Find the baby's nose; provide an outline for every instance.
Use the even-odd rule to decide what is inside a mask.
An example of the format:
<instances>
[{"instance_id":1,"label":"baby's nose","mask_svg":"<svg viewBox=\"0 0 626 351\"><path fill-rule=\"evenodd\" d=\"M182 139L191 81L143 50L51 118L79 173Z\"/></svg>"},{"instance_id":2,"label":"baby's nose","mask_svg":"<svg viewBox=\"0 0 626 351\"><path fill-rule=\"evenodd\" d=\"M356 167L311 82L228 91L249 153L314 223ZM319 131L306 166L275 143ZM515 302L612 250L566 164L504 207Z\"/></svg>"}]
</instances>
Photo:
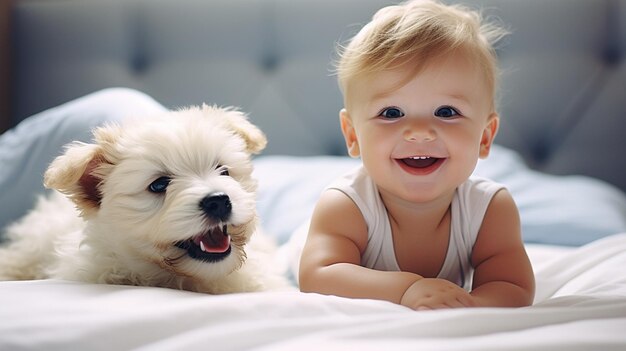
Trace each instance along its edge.
<instances>
[{"instance_id":1,"label":"baby's nose","mask_svg":"<svg viewBox=\"0 0 626 351\"><path fill-rule=\"evenodd\" d=\"M427 142L432 141L436 139L436 131L427 124L429 123L421 123L413 123L407 127L404 131L403 135L405 140L411 142Z\"/></svg>"}]
</instances>

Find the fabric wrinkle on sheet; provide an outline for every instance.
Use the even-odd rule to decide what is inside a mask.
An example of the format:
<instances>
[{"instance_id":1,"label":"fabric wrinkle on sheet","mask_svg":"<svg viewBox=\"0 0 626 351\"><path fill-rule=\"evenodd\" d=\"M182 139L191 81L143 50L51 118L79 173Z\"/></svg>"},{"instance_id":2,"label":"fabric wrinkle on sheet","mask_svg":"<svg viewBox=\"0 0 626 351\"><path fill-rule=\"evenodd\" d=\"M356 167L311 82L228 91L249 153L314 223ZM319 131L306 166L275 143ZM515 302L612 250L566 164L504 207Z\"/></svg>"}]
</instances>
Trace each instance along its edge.
<instances>
[{"instance_id":1,"label":"fabric wrinkle on sheet","mask_svg":"<svg viewBox=\"0 0 626 351\"><path fill-rule=\"evenodd\" d=\"M471 256L485 213L494 194L505 186L482 177L472 176L458 187L453 198L451 206L451 219L449 243L444 263L437 277L451 281L469 291L471 290L473 270L471 263ZM396 259L390 222L385 206L380 196L376 185L366 172L364 167L360 166L331 184L327 189L335 189L342 192L352 199L362 213L368 228L368 244L361 261L362 265L369 268L385 271L401 271Z\"/></svg>"}]
</instances>

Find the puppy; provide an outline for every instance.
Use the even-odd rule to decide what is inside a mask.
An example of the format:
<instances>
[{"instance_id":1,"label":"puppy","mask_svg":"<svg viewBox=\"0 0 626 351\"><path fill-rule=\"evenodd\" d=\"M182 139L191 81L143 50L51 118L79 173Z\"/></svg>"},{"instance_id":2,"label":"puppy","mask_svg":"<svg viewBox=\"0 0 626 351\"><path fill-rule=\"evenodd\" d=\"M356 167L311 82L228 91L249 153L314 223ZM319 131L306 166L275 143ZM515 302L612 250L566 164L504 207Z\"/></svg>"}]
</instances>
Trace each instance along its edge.
<instances>
[{"instance_id":1,"label":"puppy","mask_svg":"<svg viewBox=\"0 0 626 351\"><path fill-rule=\"evenodd\" d=\"M67 146L65 153L54 160L44 175L44 185L60 192L41 199L34 210L8 229L9 244L0 249L0 280L21 280L51 278L100 283L164 287L215 294L285 288L289 285L278 269L272 266L272 244L258 233L255 193L257 183L252 177L251 155L259 152L266 146L266 138L260 130L248 121L244 114L232 108L205 107L191 108L140 118L129 119L122 125L108 125L94 129L94 144L76 142Z\"/></svg>"}]
</instances>

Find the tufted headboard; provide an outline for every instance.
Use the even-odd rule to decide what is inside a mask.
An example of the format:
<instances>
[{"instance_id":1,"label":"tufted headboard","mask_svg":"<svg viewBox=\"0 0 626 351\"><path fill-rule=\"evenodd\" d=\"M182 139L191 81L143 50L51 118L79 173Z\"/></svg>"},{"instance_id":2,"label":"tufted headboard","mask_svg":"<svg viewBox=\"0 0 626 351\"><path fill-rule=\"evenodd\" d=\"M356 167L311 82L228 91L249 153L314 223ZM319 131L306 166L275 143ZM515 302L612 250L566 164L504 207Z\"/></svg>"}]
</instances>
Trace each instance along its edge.
<instances>
[{"instance_id":1,"label":"tufted headboard","mask_svg":"<svg viewBox=\"0 0 626 351\"><path fill-rule=\"evenodd\" d=\"M9 15L11 39L9 99L11 110L8 124L14 125L27 116L101 88L123 86L142 90L170 108L193 104L209 103L240 106L268 134L269 144L265 154L312 155L345 153L338 125L338 113L342 100L330 65L336 44L351 37L378 8L394 2L382 0L14 0ZM626 22L626 0L483 0L463 2L498 18L512 33L499 46L502 73L500 97L501 129L496 142L519 151L533 168L553 174L582 174L604 179L626 190Z\"/></svg>"}]
</instances>

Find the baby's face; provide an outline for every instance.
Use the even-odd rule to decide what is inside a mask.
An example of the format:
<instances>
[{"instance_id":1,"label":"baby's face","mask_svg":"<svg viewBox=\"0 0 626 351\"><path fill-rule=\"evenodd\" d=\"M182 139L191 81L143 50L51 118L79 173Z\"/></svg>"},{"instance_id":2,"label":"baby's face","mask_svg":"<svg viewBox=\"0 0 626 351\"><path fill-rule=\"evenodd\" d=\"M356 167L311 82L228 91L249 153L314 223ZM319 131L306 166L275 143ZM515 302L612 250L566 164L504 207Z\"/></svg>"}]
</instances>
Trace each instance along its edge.
<instances>
[{"instance_id":1,"label":"baby's face","mask_svg":"<svg viewBox=\"0 0 626 351\"><path fill-rule=\"evenodd\" d=\"M343 131L351 155L361 157L365 167L378 185L382 194L390 194L412 202L427 202L446 195L451 196L453 190L471 175L479 157L486 157L497 128L498 118L493 112L491 91L479 68L460 57L452 55L428 65L411 78L411 66L374 74L353 82L346 97L347 107L341 114Z\"/></svg>"}]
</instances>

